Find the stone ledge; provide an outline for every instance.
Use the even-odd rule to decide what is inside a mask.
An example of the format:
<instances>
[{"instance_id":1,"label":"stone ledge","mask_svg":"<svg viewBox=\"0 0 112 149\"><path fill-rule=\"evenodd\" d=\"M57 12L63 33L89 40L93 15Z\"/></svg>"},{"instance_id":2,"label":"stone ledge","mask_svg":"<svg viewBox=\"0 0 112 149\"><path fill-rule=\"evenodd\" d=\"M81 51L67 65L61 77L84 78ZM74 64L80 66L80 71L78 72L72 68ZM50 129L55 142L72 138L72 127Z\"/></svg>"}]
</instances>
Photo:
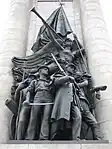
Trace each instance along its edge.
<instances>
[{"instance_id":1,"label":"stone ledge","mask_svg":"<svg viewBox=\"0 0 112 149\"><path fill-rule=\"evenodd\" d=\"M5 143L7 144L107 144L110 142L107 140L87 140L73 141L42 141L34 140L36 141L32 140L10 140Z\"/></svg>"},{"instance_id":2,"label":"stone ledge","mask_svg":"<svg viewBox=\"0 0 112 149\"><path fill-rule=\"evenodd\" d=\"M78 144L64 144L66 145L62 144L29 144L31 145L27 144L0 144L0 149L16 149L14 148L19 149L112 149L112 144L82 144L84 145Z\"/></svg>"}]
</instances>

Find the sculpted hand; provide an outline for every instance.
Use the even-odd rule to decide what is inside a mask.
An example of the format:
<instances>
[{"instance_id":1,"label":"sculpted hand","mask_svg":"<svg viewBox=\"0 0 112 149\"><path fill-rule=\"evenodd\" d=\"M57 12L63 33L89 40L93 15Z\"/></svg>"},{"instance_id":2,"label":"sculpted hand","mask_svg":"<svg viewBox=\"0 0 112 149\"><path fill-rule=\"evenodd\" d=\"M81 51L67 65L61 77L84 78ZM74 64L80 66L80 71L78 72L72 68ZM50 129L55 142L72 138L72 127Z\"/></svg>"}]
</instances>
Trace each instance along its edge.
<instances>
[{"instance_id":1,"label":"sculpted hand","mask_svg":"<svg viewBox=\"0 0 112 149\"><path fill-rule=\"evenodd\" d=\"M74 81L74 77L70 76L69 75L69 79L72 84Z\"/></svg>"},{"instance_id":2,"label":"sculpted hand","mask_svg":"<svg viewBox=\"0 0 112 149\"><path fill-rule=\"evenodd\" d=\"M25 100L23 103L23 106L29 106L29 102Z\"/></svg>"},{"instance_id":3,"label":"sculpted hand","mask_svg":"<svg viewBox=\"0 0 112 149\"><path fill-rule=\"evenodd\" d=\"M77 39L77 37L73 32L73 35L74 39Z\"/></svg>"}]
</instances>

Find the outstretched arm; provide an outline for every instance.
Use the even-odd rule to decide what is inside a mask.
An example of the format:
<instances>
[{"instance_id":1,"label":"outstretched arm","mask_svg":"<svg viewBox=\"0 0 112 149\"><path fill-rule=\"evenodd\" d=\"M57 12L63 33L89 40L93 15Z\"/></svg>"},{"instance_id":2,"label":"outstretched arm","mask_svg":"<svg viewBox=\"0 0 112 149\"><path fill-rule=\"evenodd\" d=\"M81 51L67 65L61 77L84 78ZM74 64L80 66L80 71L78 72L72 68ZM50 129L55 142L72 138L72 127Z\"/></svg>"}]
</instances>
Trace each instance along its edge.
<instances>
[{"instance_id":1,"label":"outstretched arm","mask_svg":"<svg viewBox=\"0 0 112 149\"><path fill-rule=\"evenodd\" d=\"M83 56L85 53L85 49L83 48L79 49L81 50L77 50L73 52L74 57L77 56L79 56L82 52Z\"/></svg>"},{"instance_id":2,"label":"outstretched arm","mask_svg":"<svg viewBox=\"0 0 112 149\"><path fill-rule=\"evenodd\" d=\"M78 83L76 84L78 84L80 88L82 88L88 85L88 81L86 80L82 81L84 82Z\"/></svg>"},{"instance_id":3,"label":"outstretched arm","mask_svg":"<svg viewBox=\"0 0 112 149\"><path fill-rule=\"evenodd\" d=\"M64 84L68 82L74 83L72 82L74 82L74 78L70 76L61 76L63 77L55 78L54 81L54 85L58 86L57 85L59 86Z\"/></svg>"},{"instance_id":4,"label":"outstretched arm","mask_svg":"<svg viewBox=\"0 0 112 149\"><path fill-rule=\"evenodd\" d=\"M25 101L23 103L24 106L28 106L32 100L32 95L34 94L35 90L35 80L33 80L27 88L26 97Z\"/></svg>"}]
</instances>

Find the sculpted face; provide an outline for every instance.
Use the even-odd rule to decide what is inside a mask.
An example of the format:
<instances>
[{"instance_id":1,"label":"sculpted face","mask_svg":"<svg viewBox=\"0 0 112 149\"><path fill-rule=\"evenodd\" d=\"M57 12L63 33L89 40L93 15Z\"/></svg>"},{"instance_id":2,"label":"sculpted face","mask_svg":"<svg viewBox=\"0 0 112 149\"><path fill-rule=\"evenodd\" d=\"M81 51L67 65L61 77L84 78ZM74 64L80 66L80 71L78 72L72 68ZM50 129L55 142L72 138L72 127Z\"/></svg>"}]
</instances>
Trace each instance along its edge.
<instances>
[{"instance_id":1,"label":"sculpted face","mask_svg":"<svg viewBox=\"0 0 112 149\"><path fill-rule=\"evenodd\" d=\"M72 62L73 58L71 54L67 52L62 52L61 51L60 56L61 59L70 63ZM70 50L70 52L71 52L71 51Z\"/></svg>"},{"instance_id":2,"label":"sculpted face","mask_svg":"<svg viewBox=\"0 0 112 149\"><path fill-rule=\"evenodd\" d=\"M76 80L78 83L82 78L82 73L77 71L75 74Z\"/></svg>"},{"instance_id":3,"label":"sculpted face","mask_svg":"<svg viewBox=\"0 0 112 149\"><path fill-rule=\"evenodd\" d=\"M66 68L67 72L72 73L72 75L75 71L75 68L73 66L69 65L67 65Z\"/></svg>"},{"instance_id":4,"label":"sculpted face","mask_svg":"<svg viewBox=\"0 0 112 149\"><path fill-rule=\"evenodd\" d=\"M48 68L42 68L39 70L39 74L42 75L49 75L49 73Z\"/></svg>"},{"instance_id":5,"label":"sculpted face","mask_svg":"<svg viewBox=\"0 0 112 149\"><path fill-rule=\"evenodd\" d=\"M35 76L31 75L33 76L31 76L28 78L29 82L30 82L35 79Z\"/></svg>"}]
</instances>

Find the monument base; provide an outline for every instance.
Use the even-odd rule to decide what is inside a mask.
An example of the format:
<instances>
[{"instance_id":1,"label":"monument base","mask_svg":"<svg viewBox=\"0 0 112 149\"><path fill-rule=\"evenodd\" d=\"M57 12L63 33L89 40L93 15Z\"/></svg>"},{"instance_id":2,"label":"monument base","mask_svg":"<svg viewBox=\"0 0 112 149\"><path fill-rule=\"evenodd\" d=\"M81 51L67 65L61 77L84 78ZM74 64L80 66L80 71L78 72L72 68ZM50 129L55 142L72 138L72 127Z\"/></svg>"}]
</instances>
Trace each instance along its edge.
<instances>
[{"instance_id":1,"label":"monument base","mask_svg":"<svg viewBox=\"0 0 112 149\"><path fill-rule=\"evenodd\" d=\"M35 144L33 145L38 144L107 144L110 142L107 140L86 140L74 141L76 140L72 141L74 140L70 141L46 141L48 140L44 141L32 140L10 140L6 142L8 143L6 144Z\"/></svg>"}]
</instances>

